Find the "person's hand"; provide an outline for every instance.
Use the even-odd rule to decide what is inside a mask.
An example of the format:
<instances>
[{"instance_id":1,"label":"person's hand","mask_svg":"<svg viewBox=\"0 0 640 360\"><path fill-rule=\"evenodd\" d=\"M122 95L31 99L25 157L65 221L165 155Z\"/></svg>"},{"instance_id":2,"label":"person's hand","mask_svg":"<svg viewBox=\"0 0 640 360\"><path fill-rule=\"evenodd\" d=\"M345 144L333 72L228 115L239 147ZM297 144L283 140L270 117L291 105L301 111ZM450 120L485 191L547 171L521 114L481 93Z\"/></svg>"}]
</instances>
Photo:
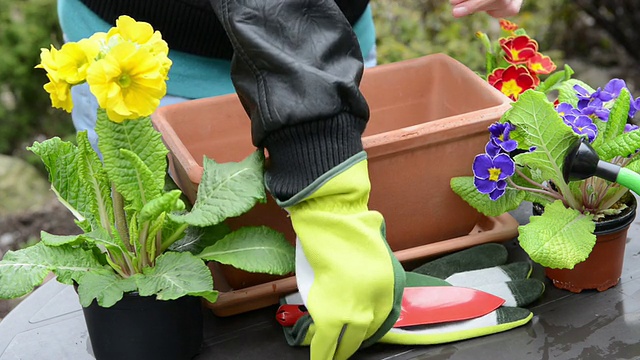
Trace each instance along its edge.
<instances>
[{"instance_id":1,"label":"person's hand","mask_svg":"<svg viewBox=\"0 0 640 360\"><path fill-rule=\"evenodd\" d=\"M388 331L398 318L405 280L405 272L386 242L383 216L379 213L369 210L367 205L370 189L366 153L360 152L331 170L292 198L279 204L289 212L292 224L297 236L296 253L296 278L303 301L314 323L313 331L305 331L303 340L311 346L311 360L348 359L358 348L374 343Z\"/></svg>"},{"instance_id":2,"label":"person's hand","mask_svg":"<svg viewBox=\"0 0 640 360\"><path fill-rule=\"evenodd\" d=\"M522 0L450 0L450 2L453 7L452 12L454 17L459 18L478 12L485 12L495 18L509 17L518 14L522 4Z\"/></svg>"},{"instance_id":3,"label":"person's hand","mask_svg":"<svg viewBox=\"0 0 640 360\"><path fill-rule=\"evenodd\" d=\"M411 345L426 345L447 343L502 332L525 324L531 320L533 314L524 307L539 299L544 291L544 284L538 280L529 278L532 268L529 262L518 262L507 264L507 252L503 245L497 244L485 244L445 256L406 273L406 287L443 286L454 286L471 288L489 293L505 300L504 305L487 314L466 320L453 321L440 324L419 325L406 327L393 327L378 341L384 343ZM278 320L283 323L286 340L291 345L305 345L304 340L308 332L313 332L313 323L310 317L301 312L292 312L287 314L277 314ZM295 293L280 299L283 305L294 305L293 309L299 309L295 305L301 302L299 294Z\"/></svg>"}]
</instances>

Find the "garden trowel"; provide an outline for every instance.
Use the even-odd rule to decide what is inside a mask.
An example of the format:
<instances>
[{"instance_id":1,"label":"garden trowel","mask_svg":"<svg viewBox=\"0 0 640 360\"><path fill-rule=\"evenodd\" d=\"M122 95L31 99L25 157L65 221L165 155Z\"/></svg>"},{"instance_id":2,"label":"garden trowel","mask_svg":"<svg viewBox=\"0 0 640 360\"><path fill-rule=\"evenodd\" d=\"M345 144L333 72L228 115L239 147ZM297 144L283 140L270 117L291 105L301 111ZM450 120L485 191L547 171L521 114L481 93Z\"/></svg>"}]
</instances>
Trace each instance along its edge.
<instances>
[{"instance_id":1,"label":"garden trowel","mask_svg":"<svg viewBox=\"0 0 640 360\"><path fill-rule=\"evenodd\" d=\"M640 174L626 168L601 160L593 147L583 140L578 140L570 149L565 158L563 168L563 176L565 181L580 180L595 176L625 186L637 194L640 194Z\"/></svg>"},{"instance_id":2,"label":"garden trowel","mask_svg":"<svg viewBox=\"0 0 640 360\"><path fill-rule=\"evenodd\" d=\"M401 313L394 326L395 328L460 321L481 317L495 310L504 304L505 300L489 293L474 289L454 286L422 286L420 287L408 287L404 289L401 307ZM279 323L284 326L293 326L300 317L307 314L306 308L302 305L292 304L286 304L279 307L276 316Z\"/></svg>"}]
</instances>

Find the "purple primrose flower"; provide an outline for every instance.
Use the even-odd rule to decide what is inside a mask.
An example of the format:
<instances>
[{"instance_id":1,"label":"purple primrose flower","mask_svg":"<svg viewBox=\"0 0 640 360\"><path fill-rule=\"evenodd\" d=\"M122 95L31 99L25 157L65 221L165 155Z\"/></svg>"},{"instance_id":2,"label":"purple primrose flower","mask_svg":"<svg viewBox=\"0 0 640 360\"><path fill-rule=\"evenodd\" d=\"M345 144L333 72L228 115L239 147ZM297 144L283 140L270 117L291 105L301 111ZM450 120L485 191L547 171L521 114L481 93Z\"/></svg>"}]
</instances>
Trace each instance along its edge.
<instances>
[{"instance_id":1,"label":"purple primrose flower","mask_svg":"<svg viewBox=\"0 0 640 360\"><path fill-rule=\"evenodd\" d=\"M567 115L580 115L580 111L572 106L571 104L567 103L561 103L556 107L556 111L563 117Z\"/></svg>"},{"instance_id":2,"label":"purple primrose flower","mask_svg":"<svg viewBox=\"0 0 640 360\"><path fill-rule=\"evenodd\" d=\"M496 123L492 124L489 128L491 135L491 141L503 150L508 153L516 149L518 144L515 140L510 139L510 132L516 128L512 124L507 122L508 123Z\"/></svg>"},{"instance_id":3,"label":"purple primrose flower","mask_svg":"<svg viewBox=\"0 0 640 360\"><path fill-rule=\"evenodd\" d=\"M614 99L618 97L622 89L626 88L626 84L624 80L613 78L605 85L604 89L599 88L590 96L602 100L600 101L607 102Z\"/></svg>"},{"instance_id":4,"label":"purple primrose flower","mask_svg":"<svg viewBox=\"0 0 640 360\"><path fill-rule=\"evenodd\" d=\"M515 170L515 164L508 154L500 154L494 157L484 154L480 154L475 157L473 164L474 184L480 193L489 194L490 199L495 201L503 195L507 185L506 179L514 174Z\"/></svg>"},{"instance_id":5,"label":"purple primrose flower","mask_svg":"<svg viewBox=\"0 0 640 360\"><path fill-rule=\"evenodd\" d=\"M598 133L598 128L588 116L582 115L574 116L576 115L569 115L564 117L565 123L571 127L574 132L580 135L587 135L589 142L593 142L596 137Z\"/></svg>"}]
</instances>

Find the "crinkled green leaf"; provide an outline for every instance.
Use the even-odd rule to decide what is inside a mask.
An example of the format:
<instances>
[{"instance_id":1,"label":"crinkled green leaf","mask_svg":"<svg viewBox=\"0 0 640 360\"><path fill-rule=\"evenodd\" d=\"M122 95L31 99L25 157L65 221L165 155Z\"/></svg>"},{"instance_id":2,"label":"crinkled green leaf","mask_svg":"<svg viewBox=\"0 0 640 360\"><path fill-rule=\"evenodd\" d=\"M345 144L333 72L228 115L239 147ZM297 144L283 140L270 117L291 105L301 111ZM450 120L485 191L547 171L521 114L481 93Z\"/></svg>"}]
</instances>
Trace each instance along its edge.
<instances>
[{"instance_id":1,"label":"crinkled green leaf","mask_svg":"<svg viewBox=\"0 0 640 360\"><path fill-rule=\"evenodd\" d=\"M596 150L600 158L607 161L616 156L620 156L625 157L635 153L640 147L640 131L636 130L618 135L618 136L604 143L598 148Z\"/></svg>"},{"instance_id":2,"label":"crinkled green leaf","mask_svg":"<svg viewBox=\"0 0 640 360\"><path fill-rule=\"evenodd\" d=\"M507 212L515 209L519 206L526 193L511 188L507 188L504 195L495 201L491 200L487 194L483 194L478 191L473 183L474 178L470 176L464 177L455 177L450 180L451 189L470 205L477 210L487 216L498 216Z\"/></svg>"},{"instance_id":3,"label":"crinkled green leaf","mask_svg":"<svg viewBox=\"0 0 640 360\"><path fill-rule=\"evenodd\" d=\"M582 81L575 79L570 79L563 82L558 88L559 91L558 100L561 103L568 103L575 107L576 107L578 102L577 93L574 88L575 84L580 86L592 94L595 90L587 84Z\"/></svg>"},{"instance_id":4,"label":"crinkled green leaf","mask_svg":"<svg viewBox=\"0 0 640 360\"><path fill-rule=\"evenodd\" d=\"M89 271L104 271L104 267L98 262L91 252L77 247L65 246L48 247L44 243L40 242L32 246L16 251L8 251L0 263L0 298L15 298L26 294L32 291L34 287L40 285L50 271L54 271L59 282L69 284L80 279Z\"/></svg>"},{"instance_id":5,"label":"crinkled green leaf","mask_svg":"<svg viewBox=\"0 0 640 360\"><path fill-rule=\"evenodd\" d=\"M40 157L48 172L51 186L61 203L73 213L75 218L81 221L88 217L92 216L92 208L91 204L93 203L92 192L81 179L78 173L79 156L77 147L70 142L62 141L59 137L54 137L41 142L36 142L27 149Z\"/></svg>"},{"instance_id":6,"label":"crinkled green leaf","mask_svg":"<svg viewBox=\"0 0 640 360\"><path fill-rule=\"evenodd\" d=\"M637 173L640 173L640 158L635 158L634 160L625 166L628 169Z\"/></svg>"},{"instance_id":7,"label":"crinkled green leaf","mask_svg":"<svg viewBox=\"0 0 640 360\"><path fill-rule=\"evenodd\" d=\"M563 81L567 80L573 75L574 71L566 64L564 70L557 71L553 73L543 82L536 88L536 90L544 93L548 93L561 85Z\"/></svg>"},{"instance_id":8,"label":"crinkled green leaf","mask_svg":"<svg viewBox=\"0 0 640 360\"><path fill-rule=\"evenodd\" d=\"M164 212L168 213L181 208L180 204L183 202L179 199L182 193L180 190L171 190L152 200L145 204L140 211L138 218L141 223L157 218L160 214Z\"/></svg>"},{"instance_id":9,"label":"crinkled green leaf","mask_svg":"<svg viewBox=\"0 0 640 360\"><path fill-rule=\"evenodd\" d=\"M113 205L111 195L111 184L100 159L89 142L87 132L82 132L77 135L78 145L78 173L84 183L86 188L90 189L89 199L91 206L91 211L97 221L103 228L108 229L113 221Z\"/></svg>"},{"instance_id":10,"label":"crinkled green leaf","mask_svg":"<svg viewBox=\"0 0 640 360\"><path fill-rule=\"evenodd\" d=\"M158 248L161 247L160 239L157 238L158 234L161 234L164 223L166 217L166 213L161 213L158 217L152 220L150 225L148 229L148 233L146 241L146 250L149 259L154 260L156 256Z\"/></svg>"},{"instance_id":11,"label":"crinkled green leaf","mask_svg":"<svg viewBox=\"0 0 640 360\"><path fill-rule=\"evenodd\" d=\"M589 256L597 238L594 236L595 224L591 215L585 215L574 209L566 208L559 200L546 206L544 212L541 216L532 216L529 223L519 227L519 242L521 246L529 255L533 261L543 266L553 268L565 268L572 269L574 265L583 261Z\"/></svg>"},{"instance_id":12,"label":"crinkled green leaf","mask_svg":"<svg viewBox=\"0 0 640 360\"><path fill-rule=\"evenodd\" d=\"M84 240L78 235L58 235L50 234L44 231L41 231L40 236L41 240L45 245L50 246L73 245L81 243Z\"/></svg>"},{"instance_id":13,"label":"crinkled green leaf","mask_svg":"<svg viewBox=\"0 0 640 360\"><path fill-rule=\"evenodd\" d=\"M87 242L101 245L109 251L126 252L126 246L122 240L121 240L114 229L111 235L102 229L96 229L96 230L80 235Z\"/></svg>"},{"instance_id":14,"label":"crinkled green leaf","mask_svg":"<svg viewBox=\"0 0 640 360\"><path fill-rule=\"evenodd\" d=\"M195 255L200 253L205 247L212 245L230 233L231 229L224 222L219 224L207 227L188 227L182 238L172 244L169 248L169 250L181 252L187 251Z\"/></svg>"},{"instance_id":15,"label":"crinkled green leaf","mask_svg":"<svg viewBox=\"0 0 640 360\"><path fill-rule=\"evenodd\" d=\"M163 188L159 187L153 176L152 172L137 154L127 149L121 149L122 162L121 169L117 173L118 179L124 181L123 183L114 181L116 188L126 200L128 205L127 208L132 209L139 212L145 204L160 196L162 192Z\"/></svg>"},{"instance_id":16,"label":"crinkled green leaf","mask_svg":"<svg viewBox=\"0 0 640 360\"><path fill-rule=\"evenodd\" d=\"M157 258L155 268L147 267L143 269L143 274L139 274L135 277L140 295L144 296L157 295L158 300L172 300L187 295L202 296L208 300L215 301L217 295L213 288L213 282L210 270L201 259L187 252L180 253L172 252L167 252Z\"/></svg>"},{"instance_id":17,"label":"crinkled green leaf","mask_svg":"<svg viewBox=\"0 0 640 360\"><path fill-rule=\"evenodd\" d=\"M149 118L143 118L136 120L126 120L120 124L109 121L104 111L99 111L96 127L96 131L100 139L99 146L104 158L104 167L110 178L126 199L133 199L127 196L135 195L139 190L141 181L145 181L145 186L149 179L138 179L138 168L131 168L130 163L131 159L125 158L127 152L121 149L130 151L136 155L150 172L153 184L145 188L145 192L152 192L158 194L163 189L167 165L167 149L162 141L160 133L154 129ZM145 195L138 193L138 197ZM149 197L146 201L151 201Z\"/></svg>"},{"instance_id":18,"label":"crinkled green leaf","mask_svg":"<svg viewBox=\"0 0 640 360\"><path fill-rule=\"evenodd\" d=\"M544 182L552 181L569 204L574 207L578 207L578 202L570 191L563 177L562 169L566 155L571 147L580 138L564 122L561 117L556 111L552 103L548 101L545 94L530 90L522 94L517 102L513 103L512 107L505 115L506 119L517 127L512 133L520 133L519 140L526 139L526 143L519 145L528 148L536 148L531 152L527 152L517 155L515 159L517 164L526 168L536 169Z\"/></svg>"},{"instance_id":19,"label":"crinkled green leaf","mask_svg":"<svg viewBox=\"0 0 640 360\"><path fill-rule=\"evenodd\" d=\"M512 109L508 110L507 118L516 128L515 132L521 132L525 134L528 141L526 147L535 147L535 151L519 154L516 159L519 164L540 170L543 177L548 180L553 180L556 185L562 180L562 166L569 148L579 137L563 121L561 117L554 108L552 103L547 100L544 94L534 91L527 91L521 95L518 101L512 104Z\"/></svg>"},{"instance_id":20,"label":"crinkled green leaf","mask_svg":"<svg viewBox=\"0 0 640 360\"><path fill-rule=\"evenodd\" d=\"M258 227L243 227L229 234L214 244L204 249L198 256L204 259L215 261L246 271L282 275L287 274L294 271L294 263L295 249L285 238L283 234L265 226Z\"/></svg>"},{"instance_id":21,"label":"crinkled green leaf","mask_svg":"<svg viewBox=\"0 0 640 360\"><path fill-rule=\"evenodd\" d=\"M596 121L607 124L605 132L599 136L605 143L616 138L624 132L625 126L629 117L630 101L630 92L625 88L623 88L611 109L608 121L604 122L597 120Z\"/></svg>"},{"instance_id":22,"label":"crinkled green leaf","mask_svg":"<svg viewBox=\"0 0 640 360\"><path fill-rule=\"evenodd\" d=\"M136 281L132 278L123 278L112 272L106 271L87 273L79 284L78 289L78 293L80 302L83 307L88 307L95 298L99 306L106 307L110 307L121 300L125 292L132 292L137 290Z\"/></svg>"},{"instance_id":23,"label":"crinkled green leaf","mask_svg":"<svg viewBox=\"0 0 640 360\"><path fill-rule=\"evenodd\" d=\"M197 226L209 226L217 224L228 218L238 216L248 211L258 202L266 202L266 194L263 181L263 170L264 156L260 151L256 151L240 162L216 163L213 159L204 158L204 172L198 188L197 197L191 212L181 215L170 215L175 221Z\"/></svg>"}]
</instances>

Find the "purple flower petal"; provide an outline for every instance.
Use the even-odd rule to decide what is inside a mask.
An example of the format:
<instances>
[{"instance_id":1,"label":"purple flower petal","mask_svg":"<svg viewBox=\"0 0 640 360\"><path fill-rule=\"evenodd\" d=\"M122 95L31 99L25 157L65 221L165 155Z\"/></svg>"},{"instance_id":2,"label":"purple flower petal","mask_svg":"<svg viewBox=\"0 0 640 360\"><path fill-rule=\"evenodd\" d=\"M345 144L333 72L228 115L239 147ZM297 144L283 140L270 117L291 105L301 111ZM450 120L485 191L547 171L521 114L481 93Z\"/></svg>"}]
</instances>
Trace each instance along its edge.
<instances>
[{"instance_id":1,"label":"purple flower petal","mask_svg":"<svg viewBox=\"0 0 640 360\"><path fill-rule=\"evenodd\" d=\"M500 154L493 159L493 165L498 169L500 169L499 180L503 180L510 176L514 174L515 170L515 164L513 160L506 154Z\"/></svg>"},{"instance_id":2,"label":"purple flower petal","mask_svg":"<svg viewBox=\"0 0 640 360\"><path fill-rule=\"evenodd\" d=\"M494 157L500 153L501 147L495 143L495 142L492 137L485 147L485 151L490 157Z\"/></svg>"},{"instance_id":3,"label":"purple flower petal","mask_svg":"<svg viewBox=\"0 0 640 360\"><path fill-rule=\"evenodd\" d=\"M505 190L503 189L496 189L490 193L489 196L491 200L495 201L501 197L503 194L504 196Z\"/></svg>"},{"instance_id":4,"label":"purple flower petal","mask_svg":"<svg viewBox=\"0 0 640 360\"><path fill-rule=\"evenodd\" d=\"M475 179L474 177L474 184L480 193L487 194L489 194L496 189L496 182L494 181L489 180L485 179L481 179L476 177Z\"/></svg>"},{"instance_id":5,"label":"purple flower petal","mask_svg":"<svg viewBox=\"0 0 640 360\"><path fill-rule=\"evenodd\" d=\"M490 175L489 170L493 165L492 159L489 155L485 154L478 154L474 159L472 167L474 175L477 178L484 179L488 179Z\"/></svg>"}]
</instances>

